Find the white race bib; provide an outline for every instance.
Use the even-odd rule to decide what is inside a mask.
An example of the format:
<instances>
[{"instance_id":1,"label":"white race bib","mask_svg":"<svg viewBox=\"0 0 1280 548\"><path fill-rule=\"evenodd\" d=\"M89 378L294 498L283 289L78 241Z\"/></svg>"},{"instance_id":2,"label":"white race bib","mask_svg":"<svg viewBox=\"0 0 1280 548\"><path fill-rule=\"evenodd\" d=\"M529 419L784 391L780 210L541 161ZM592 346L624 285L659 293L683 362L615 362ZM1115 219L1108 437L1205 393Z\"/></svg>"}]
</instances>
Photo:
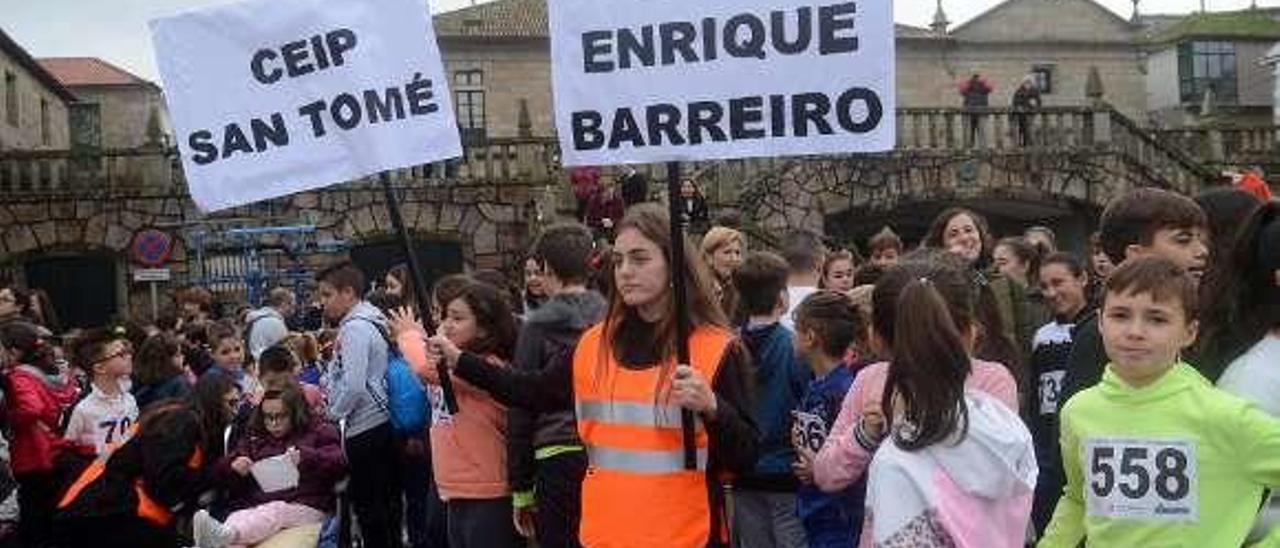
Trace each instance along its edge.
<instances>
[{"instance_id":1,"label":"white race bib","mask_svg":"<svg viewBox=\"0 0 1280 548\"><path fill-rule=\"evenodd\" d=\"M1057 414L1059 407L1059 399L1065 375L1065 370L1060 370L1056 371L1052 371L1041 374L1039 378L1039 413L1042 415L1048 415Z\"/></svg>"},{"instance_id":2,"label":"white race bib","mask_svg":"<svg viewBox=\"0 0 1280 548\"><path fill-rule=\"evenodd\" d=\"M127 416L119 416L117 417L105 417L97 422L94 426L95 449L99 455L104 455L113 444L125 442L130 437L133 419Z\"/></svg>"},{"instance_id":3,"label":"white race bib","mask_svg":"<svg viewBox=\"0 0 1280 548\"><path fill-rule=\"evenodd\" d=\"M1112 438L1085 438L1083 470L1085 480L1086 508L1089 516L1146 521L1198 521L1198 491L1195 444L1187 440L1155 440Z\"/></svg>"},{"instance_id":4,"label":"white race bib","mask_svg":"<svg viewBox=\"0 0 1280 548\"><path fill-rule=\"evenodd\" d=\"M815 454L820 451L827 435L828 429L826 422L822 416L797 410L793 415L792 438L793 446L797 449L806 449Z\"/></svg>"},{"instance_id":5,"label":"white race bib","mask_svg":"<svg viewBox=\"0 0 1280 548\"><path fill-rule=\"evenodd\" d=\"M427 386L428 394L428 398L431 404L431 415L432 425L452 423L452 415L449 411L445 403L444 392L438 385L430 384Z\"/></svg>"}]
</instances>

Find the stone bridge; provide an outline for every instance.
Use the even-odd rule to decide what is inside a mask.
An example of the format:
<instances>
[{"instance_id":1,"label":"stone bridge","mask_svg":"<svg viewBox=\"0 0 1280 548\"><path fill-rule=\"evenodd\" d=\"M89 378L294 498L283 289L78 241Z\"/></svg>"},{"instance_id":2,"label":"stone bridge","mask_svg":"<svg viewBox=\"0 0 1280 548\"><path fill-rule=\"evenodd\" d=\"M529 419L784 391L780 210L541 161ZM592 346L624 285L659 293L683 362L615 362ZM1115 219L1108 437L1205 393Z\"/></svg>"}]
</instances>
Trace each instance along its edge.
<instances>
[{"instance_id":1,"label":"stone bridge","mask_svg":"<svg viewBox=\"0 0 1280 548\"><path fill-rule=\"evenodd\" d=\"M742 218L751 220L763 235L799 225L820 230L836 241L860 242L887 223L911 239L922 235L933 216L944 207L962 203L987 213L997 230L1016 230L1029 223L1053 224L1070 241L1082 245L1098 212L1113 196L1135 186L1157 186L1192 195L1217 182L1219 170L1230 165L1258 165L1258 159L1280 157L1276 128L1178 133L1172 136L1145 131L1111 107L1091 108L1054 107L1023 114L1007 109L901 109L898 115L898 147L886 154L835 157L770 159L719 162L705 167L704 179L739 182L736 206ZM1225 134L1234 146L1217 148L1217 156L1196 156L1178 144L1222 142ZM1017 121L1025 115L1027 129L1025 137Z\"/></svg>"},{"instance_id":2,"label":"stone bridge","mask_svg":"<svg viewBox=\"0 0 1280 548\"><path fill-rule=\"evenodd\" d=\"M918 236L934 213L945 205L964 202L989 214L998 229L1034 222L1053 223L1070 240L1082 242L1090 227L1087 222L1113 195L1133 186L1159 186L1193 194L1213 182L1221 166L1280 158L1276 127L1159 133L1143 130L1109 106L1083 108L1046 108L1027 115L1025 137L1019 123L1021 114L1005 109L901 109L898 114L898 148L887 154L825 157L751 159L698 163L685 168L698 180L716 213L737 215L740 225L764 241L783 227L807 227L822 230L836 241L860 241L887 222L909 237ZM315 226L317 241L346 241L356 247L385 245L392 237L379 186L367 179L208 215L199 214L188 197L179 165L172 149L144 148L126 150L0 151L0 277L27 278L35 265L82 259L94 261L113 277L118 308L137 307L147 288L130 280L127 248L135 232L154 227L174 235L177 245L169 264L177 285L197 281L201 266L191 252L192 234L236 227L307 224ZM498 138L468 149L465 158L395 171L391 176L411 231L419 240L458 249L465 265L514 271L531 236L539 226L572 211L572 198L558 163L558 147L551 137ZM661 195L664 165L635 166L651 175L655 197Z\"/></svg>"}]
</instances>

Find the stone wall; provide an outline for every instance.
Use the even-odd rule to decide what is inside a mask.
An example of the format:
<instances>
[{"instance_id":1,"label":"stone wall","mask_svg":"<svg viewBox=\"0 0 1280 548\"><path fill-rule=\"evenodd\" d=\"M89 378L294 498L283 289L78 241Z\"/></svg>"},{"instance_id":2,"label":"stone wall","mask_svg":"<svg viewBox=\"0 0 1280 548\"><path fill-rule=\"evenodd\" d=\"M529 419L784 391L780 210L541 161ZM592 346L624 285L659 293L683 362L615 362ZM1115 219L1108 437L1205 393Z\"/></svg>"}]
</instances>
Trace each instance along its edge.
<instances>
[{"instance_id":1,"label":"stone wall","mask_svg":"<svg viewBox=\"0 0 1280 548\"><path fill-rule=\"evenodd\" d=\"M898 107L928 107L959 106L958 84L974 72L982 73L996 88L991 98L991 106L1008 106L1019 82L1036 66L1052 66L1054 91L1043 98L1046 106L1077 106L1086 104L1085 83L1091 68L1098 68L1108 101L1134 119L1146 119L1146 92L1137 49L1128 39L1130 30L1088 9L1086 20L1106 22L1104 28L1088 31L1104 39L1087 43L1070 29L1035 41L1022 34L999 42L986 35L987 24L981 24L964 34L945 38L899 37L896 44L897 98ZM442 55L450 78L458 71L478 69L484 71L488 130L490 137L507 137L519 134L520 100L526 100L533 135L553 135L554 125L549 44L546 39L441 38ZM1001 25L1024 26L1022 11L998 16ZM1071 9L1051 6L1035 13L1036 17L1052 20L1062 19L1054 10Z\"/></svg>"},{"instance_id":2,"label":"stone wall","mask_svg":"<svg viewBox=\"0 0 1280 548\"><path fill-rule=\"evenodd\" d=\"M1024 43L1065 42L1100 44L1104 43L1125 44L1129 42L1137 30L1126 21L1093 0L1011 0L999 4L969 21L953 29L953 34L966 40L1006 43Z\"/></svg>"},{"instance_id":3,"label":"stone wall","mask_svg":"<svg viewBox=\"0 0 1280 548\"><path fill-rule=\"evenodd\" d=\"M1280 43L1270 51L1274 55L1268 59L1273 73L1273 118L1276 125L1280 126Z\"/></svg>"},{"instance_id":4,"label":"stone wall","mask_svg":"<svg viewBox=\"0 0 1280 548\"><path fill-rule=\"evenodd\" d=\"M260 225L310 223L317 227L316 241L342 240L354 245L382 242L395 237L386 212L381 188L366 184L355 184L302 194L223 212L213 216L202 216L184 194L135 192L101 193L84 197L52 196L36 199L10 199L0 204L0 270L20 276L25 260L54 253L105 253L115 258L119 270L128 271L127 249L135 233L146 228L159 228L175 236L175 251L168 265L174 276L173 286L189 283L196 274L194 243L188 239L195 229L213 232L228 228ZM541 187L506 184L435 186L401 181L397 189L405 222L416 239L459 243L468 268L492 268L513 272L527 244L531 227L537 224L535 201L548 196ZM148 302L147 286L133 283L128 275L121 277L119 291L124 308L139 307ZM326 262L340 259L329 255L321 258Z\"/></svg>"},{"instance_id":5,"label":"stone wall","mask_svg":"<svg viewBox=\"0 0 1280 548\"><path fill-rule=\"evenodd\" d=\"M520 101L527 100L527 110L531 123L531 135L554 135L554 128L549 43L546 39L467 41L446 38L441 40L442 55L452 91L455 87L453 79L456 72L477 69L483 71L487 128L489 137L514 137L519 135Z\"/></svg>"},{"instance_id":6,"label":"stone wall","mask_svg":"<svg viewBox=\"0 0 1280 548\"><path fill-rule=\"evenodd\" d=\"M157 122L163 132L167 126L164 113L165 108L159 89L151 86L79 86L71 88L72 93L82 102L99 104L101 147L119 149L140 147L148 143L149 120L153 115L158 117Z\"/></svg>"},{"instance_id":7,"label":"stone wall","mask_svg":"<svg viewBox=\"0 0 1280 548\"><path fill-rule=\"evenodd\" d=\"M1181 110L1181 98L1178 67L1177 49L1175 45L1167 48L1149 53L1146 63L1147 101L1148 109L1155 113L1167 110Z\"/></svg>"},{"instance_id":8,"label":"stone wall","mask_svg":"<svg viewBox=\"0 0 1280 548\"><path fill-rule=\"evenodd\" d=\"M1106 100L1129 117L1143 121L1147 112L1145 82L1135 49L1126 46L1074 44L1004 44L962 43L947 58L945 71L956 76L933 85L949 84L939 104L958 107L961 103L956 89L961 79L975 73L983 75L995 88L989 100L992 106L1010 106L1013 94L1022 79L1038 66L1051 67L1053 89L1042 97L1044 106L1080 106L1090 104L1086 92L1086 84L1090 70L1096 67L1100 75ZM942 80L939 74L934 81Z\"/></svg>"},{"instance_id":9,"label":"stone wall","mask_svg":"<svg viewBox=\"0 0 1280 548\"><path fill-rule=\"evenodd\" d=\"M947 206L966 205L987 214L995 230L1011 234L1033 224L1046 224L1060 231L1066 247L1083 249L1088 230L1107 202L1117 195L1137 186L1163 186L1163 182L1152 178L1150 173L1135 168L1120 154L1063 149L1059 150L983 151L966 154L942 154L916 151L877 156L855 156L833 159L780 162L774 170L760 172L739 199L737 211L742 218L755 220L754 225L760 232L777 233L789 228L804 227L823 233L835 241L862 244L883 226L889 225L909 239L920 238L935 214Z\"/></svg>"},{"instance_id":10,"label":"stone wall","mask_svg":"<svg viewBox=\"0 0 1280 548\"><path fill-rule=\"evenodd\" d=\"M1261 63L1271 48L1280 42L1236 42L1236 53L1238 77L1239 105L1244 106L1272 106L1279 103L1274 103L1272 95L1276 85L1276 77L1270 67Z\"/></svg>"},{"instance_id":11,"label":"stone wall","mask_svg":"<svg viewBox=\"0 0 1280 548\"><path fill-rule=\"evenodd\" d=\"M68 109L63 100L52 92L13 59L0 52L0 150L52 150L69 148ZM6 75L14 75L19 113L17 126L10 124L6 98L9 92L6 83ZM41 128L42 104L47 108L48 142L44 141Z\"/></svg>"}]
</instances>

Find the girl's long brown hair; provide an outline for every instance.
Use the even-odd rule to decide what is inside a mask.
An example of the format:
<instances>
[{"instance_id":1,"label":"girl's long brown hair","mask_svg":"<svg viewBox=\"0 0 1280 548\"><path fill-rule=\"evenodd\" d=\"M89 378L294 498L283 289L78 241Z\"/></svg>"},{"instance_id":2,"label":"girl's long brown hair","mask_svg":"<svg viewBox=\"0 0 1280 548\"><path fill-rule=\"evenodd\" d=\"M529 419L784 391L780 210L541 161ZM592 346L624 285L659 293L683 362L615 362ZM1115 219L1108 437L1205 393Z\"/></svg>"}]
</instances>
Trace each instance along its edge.
<instances>
[{"instance_id":1,"label":"girl's long brown hair","mask_svg":"<svg viewBox=\"0 0 1280 548\"><path fill-rule=\"evenodd\" d=\"M647 347L657 349L662 368L659 378L659 394L672 372L676 354L676 313L687 314L691 328L708 326L727 327L728 323L714 296L712 275L697 246L686 238L684 247L685 269L683 273L687 307L684 311L673 311L659 320L649 341L642 341ZM632 206L616 228L617 235L629 229L636 230L641 236L657 245L662 252L670 273L672 253L669 215L660 205L651 203ZM620 292L614 290L609 299L609 308L603 323L603 339L607 344L601 345L602 351L612 352L615 359L620 361L622 342L620 338L621 328L629 321L634 321L636 312L623 301ZM599 359L596 379L606 378L604 368L607 360ZM608 274L612 280L615 275L616 261L610 261ZM675 299L668 299L673 309Z\"/></svg>"},{"instance_id":2,"label":"girl's long brown hair","mask_svg":"<svg viewBox=\"0 0 1280 548\"><path fill-rule=\"evenodd\" d=\"M959 259L946 253L924 253L888 270L876 283L873 295L874 323L877 332L892 347L892 357L882 399L883 413L892 421L895 393L901 397L905 408L902 416L912 427L895 431L894 440L903 450L913 451L944 441L958 432L962 437L967 429L967 409L963 399L965 383L972 366L962 334L974 324L973 316L978 300L976 289Z\"/></svg>"},{"instance_id":3,"label":"girl's long brown hair","mask_svg":"<svg viewBox=\"0 0 1280 548\"><path fill-rule=\"evenodd\" d=\"M1209 380L1217 380L1230 364L1265 336L1268 331L1280 327L1280 288L1276 284L1275 273L1280 267L1280 202L1272 201L1254 211L1241 225L1229 254L1213 261L1200 290L1201 301L1205 303L1200 324L1204 328L1197 345L1197 366Z\"/></svg>"}]
</instances>

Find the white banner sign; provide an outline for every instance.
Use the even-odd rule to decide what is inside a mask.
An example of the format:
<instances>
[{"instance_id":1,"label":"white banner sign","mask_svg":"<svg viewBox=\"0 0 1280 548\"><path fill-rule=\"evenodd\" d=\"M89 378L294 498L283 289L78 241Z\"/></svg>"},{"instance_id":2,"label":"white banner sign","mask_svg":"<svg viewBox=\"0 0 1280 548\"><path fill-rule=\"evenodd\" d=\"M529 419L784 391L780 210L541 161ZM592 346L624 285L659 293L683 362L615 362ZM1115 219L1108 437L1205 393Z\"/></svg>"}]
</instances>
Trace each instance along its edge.
<instances>
[{"instance_id":1,"label":"white banner sign","mask_svg":"<svg viewBox=\"0 0 1280 548\"><path fill-rule=\"evenodd\" d=\"M316 188L389 170L460 156L461 148L450 96L426 3L421 0L254 0L152 21L150 30L188 185L193 199L202 210L211 211Z\"/></svg>"},{"instance_id":2,"label":"white banner sign","mask_svg":"<svg viewBox=\"0 0 1280 548\"><path fill-rule=\"evenodd\" d=\"M557 127L566 165L597 165L683 160L885 151L895 146L895 56L892 0L554 0L549 3Z\"/></svg>"}]
</instances>

